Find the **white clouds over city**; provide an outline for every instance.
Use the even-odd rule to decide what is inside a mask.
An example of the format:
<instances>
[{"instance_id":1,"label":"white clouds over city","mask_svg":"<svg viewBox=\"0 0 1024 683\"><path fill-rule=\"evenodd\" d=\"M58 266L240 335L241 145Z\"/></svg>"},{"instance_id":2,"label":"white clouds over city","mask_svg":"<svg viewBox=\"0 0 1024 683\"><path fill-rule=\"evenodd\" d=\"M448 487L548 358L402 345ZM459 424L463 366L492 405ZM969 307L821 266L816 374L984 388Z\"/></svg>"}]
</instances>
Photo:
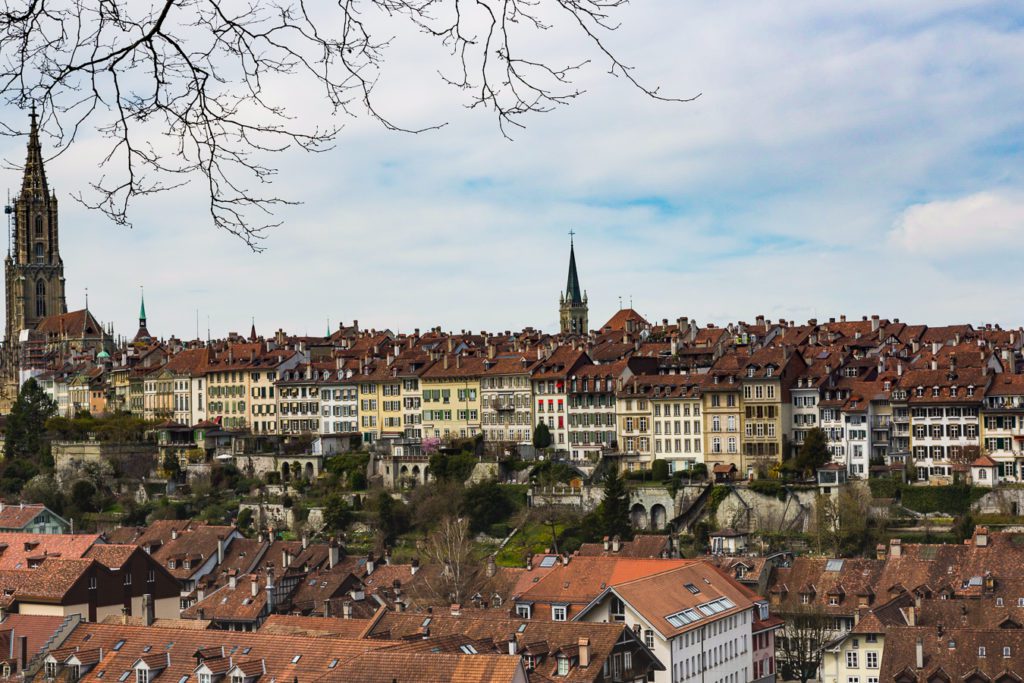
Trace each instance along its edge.
<instances>
[{"instance_id":1,"label":"white clouds over city","mask_svg":"<svg viewBox=\"0 0 1024 683\"><path fill-rule=\"evenodd\" d=\"M1024 143L1023 9L1011 2L734 2L651 0L628 5L612 44L642 79L680 96L703 93L693 104L653 103L595 64L580 75L587 93L571 106L531 120L511 143L500 136L491 115L464 109L465 99L435 80L444 55L422 39L397 40L379 88L384 104L410 126L447 119L447 128L415 136L390 133L366 120L351 122L334 150L321 155L283 154L275 191L304 204L282 211L283 224L258 256L209 227L198 187L139 203L133 232L114 227L67 199L94 175L99 146L91 142L51 163L49 178L62 200L61 237L70 306L80 305L86 285L97 315L130 333L139 284L145 283L151 331L192 336L198 309L203 333L209 315L214 334L247 329L251 315L264 334L279 326L297 333L321 333L328 317L402 329L440 324L450 329L555 326L558 290L564 286L568 229L576 229L581 282L590 295L592 324L612 315L621 296L652 318L688 315L704 322L765 314L796 319L873 313L935 323L964 320L1023 324L1024 315L1003 305L1024 292L1006 292L1004 279L985 259L1024 236L1024 194L1020 158ZM554 32L538 48L562 56L573 46ZM24 143L3 139L2 157L20 162ZM312 117L317 106L299 89L293 98ZM1004 288L1002 298L982 296L995 282ZM16 188L17 173L6 171L3 183Z\"/></svg>"}]
</instances>

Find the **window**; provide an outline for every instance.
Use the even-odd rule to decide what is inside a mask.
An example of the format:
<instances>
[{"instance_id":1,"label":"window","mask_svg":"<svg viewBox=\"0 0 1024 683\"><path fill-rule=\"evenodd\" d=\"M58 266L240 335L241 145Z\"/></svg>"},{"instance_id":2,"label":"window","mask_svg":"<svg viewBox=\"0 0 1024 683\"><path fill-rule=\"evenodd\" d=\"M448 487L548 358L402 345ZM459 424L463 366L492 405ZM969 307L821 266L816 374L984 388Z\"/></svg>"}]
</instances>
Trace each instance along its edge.
<instances>
[{"instance_id":1,"label":"window","mask_svg":"<svg viewBox=\"0 0 1024 683\"><path fill-rule=\"evenodd\" d=\"M41 279L36 282L36 316L41 317L46 315L46 283ZM41 244L36 246L41 250Z\"/></svg>"},{"instance_id":2,"label":"window","mask_svg":"<svg viewBox=\"0 0 1024 683\"><path fill-rule=\"evenodd\" d=\"M137 668L136 671L136 683L149 683L149 670L144 668Z\"/></svg>"},{"instance_id":3,"label":"window","mask_svg":"<svg viewBox=\"0 0 1024 683\"><path fill-rule=\"evenodd\" d=\"M521 618L527 619L531 618L531 606L526 604L516 604L516 615Z\"/></svg>"},{"instance_id":4,"label":"window","mask_svg":"<svg viewBox=\"0 0 1024 683\"><path fill-rule=\"evenodd\" d=\"M45 262L45 256L44 247L42 243L36 243L34 249L35 261L37 264L41 264Z\"/></svg>"},{"instance_id":5,"label":"window","mask_svg":"<svg viewBox=\"0 0 1024 683\"><path fill-rule=\"evenodd\" d=\"M877 669L879 665L878 656L878 652L874 651L867 651L866 654L866 664L867 668L873 669Z\"/></svg>"},{"instance_id":6,"label":"window","mask_svg":"<svg viewBox=\"0 0 1024 683\"><path fill-rule=\"evenodd\" d=\"M644 632L644 639L645 645L648 649L652 649L654 646L654 633L652 629L646 629Z\"/></svg>"},{"instance_id":7,"label":"window","mask_svg":"<svg viewBox=\"0 0 1024 683\"><path fill-rule=\"evenodd\" d=\"M198 683L212 683L212 677L210 673L205 672L201 672L198 676Z\"/></svg>"},{"instance_id":8,"label":"window","mask_svg":"<svg viewBox=\"0 0 1024 683\"><path fill-rule=\"evenodd\" d=\"M124 577L124 585L127 586L131 586L132 584L132 576L130 573L126 573Z\"/></svg>"},{"instance_id":9,"label":"window","mask_svg":"<svg viewBox=\"0 0 1024 683\"><path fill-rule=\"evenodd\" d=\"M567 617L567 607L563 605L557 605L552 607L552 617L553 621L566 621Z\"/></svg>"},{"instance_id":10,"label":"window","mask_svg":"<svg viewBox=\"0 0 1024 683\"><path fill-rule=\"evenodd\" d=\"M858 653L854 651L846 651L846 666L849 668L856 668L859 666L858 661Z\"/></svg>"},{"instance_id":11,"label":"window","mask_svg":"<svg viewBox=\"0 0 1024 683\"><path fill-rule=\"evenodd\" d=\"M1003 646L1002 654L1003 658L1010 658L1011 656L1011 649L1009 646L1005 646L1004 648Z\"/></svg>"},{"instance_id":12,"label":"window","mask_svg":"<svg viewBox=\"0 0 1024 683\"><path fill-rule=\"evenodd\" d=\"M978 651L978 657L986 657L986 650L985 646L979 646Z\"/></svg>"},{"instance_id":13,"label":"window","mask_svg":"<svg viewBox=\"0 0 1024 683\"><path fill-rule=\"evenodd\" d=\"M45 666L45 674L47 678L52 678L56 677L57 673L57 668L58 666L56 661L46 661Z\"/></svg>"},{"instance_id":14,"label":"window","mask_svg":"<svg viewBox=\"0 0 1024 683\"><path fill-rule=\"evenodd\" d=\"M567 676L569 672L569 662L568 658L564 656L557 657L557 675L562 676Z\"/></svg>"}]
</instances>

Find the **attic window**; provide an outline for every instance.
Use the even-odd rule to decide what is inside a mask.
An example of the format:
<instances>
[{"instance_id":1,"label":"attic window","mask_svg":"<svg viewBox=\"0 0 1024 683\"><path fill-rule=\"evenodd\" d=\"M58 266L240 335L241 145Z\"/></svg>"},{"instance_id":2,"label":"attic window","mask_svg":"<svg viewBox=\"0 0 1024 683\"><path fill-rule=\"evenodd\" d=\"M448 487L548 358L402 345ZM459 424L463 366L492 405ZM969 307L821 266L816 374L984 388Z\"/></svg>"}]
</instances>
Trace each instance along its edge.
<instances>
[{"instance_id":1,"label":"attic window","mask_svg":"<svg viewBox=\"0 0 1024 683\"><path fill-rule=\"evenodd\" d=\"M753 367L748 367L747 370L747 376L751 378L753 378L755 374L755 368Z\"/></svg>"},{"instance_id":2,"label":"attic window","mask_svg":"<svg viewBox=\"0 0 1024 683\"><path fill-rule=\"evenodd\" d=\"M291 663L294 664L298 663L301 658L301 653L300 655L296 655L291 659Z\"/></svg>"},{"instance_id":3,"label":"attic window","mask_svg":"<svg viewBox=\"0 0 1024 683\"><path fill-rule=\"evenodd\" d=\"M251 647L246 647L242 649L242 654L244 655L248 655L251 651Z\"/></svg>"},{"instance_id":4,"label":"attic window","mask_svg":"<svg viewBox=\"0 0 1024 683\"><path fill-rule=\"evenodd\" d=\"M938 386L934 386L932 390L932 396L935 397L939 397L940 393L940 389Z\"/></svg>"},{"instance_id":5,"label":"attic window","mask_svg":"<svg viewBox=\"0 0 1024 683\"><path fill-rule=\"evenodd\" d=\"M1008 646L1004 646L1002 652L1002 656L1005 658L1010 658L1011 656L1011 648Z\"/></svg>"},{"instance_id":6,"label":"attic window","mask_svg":"<svg viewBox=\"0 0 1024 683\"><path fill-rule=\"evenodd\" d=\"M770 366L766 368L766 376L768 377L772 377L774 373L774 367Z\"/></svg>"},{"instance_id":7,"label":"attic window","mask_svg":"<svg viewBox=\"0 0 1024 683\"><path fill-rule=\"evenodd\" d=\"M126 671L118 678L119 682L124 683L130 675L130 671Z\"/></svg>"},{"instance_id":8,"label":"attic window","mask_svg":"<svg viewBox=\"0 0 1024 683\"><path fill-rule=\"evenodd\" d=\"M328 665L327 669L333 669L338 665L339 661L340 660L336 658L331 660Z\"/></svg>"},{"instance_id":9,"label":"attic window","mask_svg":"<svg viewBox=\"0 0 1024 683\"><path fill-rule=\"evenodd\" d=\"M477 650L475 649L473 645L469 644L463 644L459 649L465 654L478 654Z\"/></svg>"},{"instance_id":10,"label":"attic window","mask_svg":"<svg viewBox=\"0 0 1024 683\"><path fill-rule=\"evenodd\" d=\"M122 639L117 641L112 648L113 651L119 651L124 645L126 641Z\"/></svg>"},{"instance_id":11,"label":"attic window","mask_svg":"<svg viewBox=\"0 0 1024 683\"><path fill-rule=\"evenodd\" d=\"M695 594L700 593L700 589L692 583L688 583L684 585L690 593Z\"/></svg>"},{"instance_id":12,"label":"attic window","mask_svg":"<svg viewBox=\"0 0 1024 683\"><path fill-rule=\"evenodd\" d=\"M986 657L986 650L985 646L979 646L978 651L978 657Z\"/></svg>"}]
</instances>

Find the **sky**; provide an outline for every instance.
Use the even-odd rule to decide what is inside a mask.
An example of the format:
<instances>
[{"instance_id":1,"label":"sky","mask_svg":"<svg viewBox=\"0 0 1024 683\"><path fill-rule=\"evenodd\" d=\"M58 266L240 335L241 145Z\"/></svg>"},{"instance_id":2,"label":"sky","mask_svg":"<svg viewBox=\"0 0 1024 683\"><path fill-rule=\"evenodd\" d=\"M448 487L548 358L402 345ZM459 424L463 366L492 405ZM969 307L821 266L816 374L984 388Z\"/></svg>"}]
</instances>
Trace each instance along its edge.
<instances>
[{"instance_id":1,"label":"sky","mask_svg":"<svg viewBox=\"0 0 1024 683\"><path fill-rule=\"evenodd\" d=\"M403 332L437 326L450 330L558 329L558 294L565 284L570 228L574 233L581 284L589 296L592 328L628 304L651 320L688 316L703 324L740 320L873 315L931 324L961 322L1024 325L1024 280L1016 276L1016 254L1024 240L1024 68L1024 6L1015 1L902 0L737 2L733 0L646 0L625 6L609 43L640 80L676 97L701 96L689 104L654 101L607 72L607 63L559 27L536 38L536 48L553 58L593 57L576 81L587 92L568 106L527 120L511 141L502 137L492 114L468 107L465 93L441 83L436 72L452 66L446 52L419 36L398 36L377 89L387 113L409 127L446 121L444 128L416 135L392 132L366 118L347 121L334 149L314 156L297 151L277 155L273 192L302 203L283 209L260 254L210 225L197 184L136 204L133 230L119 227L70 199L95 179L102 140L90 133L46 169L61 202L61 241L69 309L82 308L87 287L91 311L122 334L133 335L142 284L152 334L187 338L247 331L253 318L259 333L320 334L342 322ZM0 158L17 165L24 161L24 140L0 138ZM289 84L297 107L311 117L318 111L301 84ZM0 169L0 185L16 190L20 173ZM4 122L13 123L23 113L0 108Z\"/></svg>"}]
</instances>

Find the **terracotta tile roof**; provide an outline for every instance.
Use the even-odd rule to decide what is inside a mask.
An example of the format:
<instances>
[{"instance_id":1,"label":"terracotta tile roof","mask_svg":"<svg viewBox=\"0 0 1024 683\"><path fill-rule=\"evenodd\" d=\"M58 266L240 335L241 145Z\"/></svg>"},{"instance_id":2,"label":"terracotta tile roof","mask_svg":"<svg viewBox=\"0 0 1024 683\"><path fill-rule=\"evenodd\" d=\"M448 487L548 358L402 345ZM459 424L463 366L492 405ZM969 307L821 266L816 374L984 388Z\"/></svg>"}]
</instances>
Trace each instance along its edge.
<instances>
[{"instance_id":1,"label":"terracotta tile roof","mask_svg":"<svg viewBox=\"0 0 1024 683\"><path fill-rule=\"evenodd\" d=\"M624 308L616 312L601 328L602 331L625 331L627 322L631 321L637 324L637 330L649 326L648 321L636 311L630 308Z\"/></svg>"},{"instance_id":2,"label":"terracotta tile roof","mask_svg":"<svg viewBox=\"0 0 1024 683\"><path fill-rule=\"evenodd\" d=\"M84 309L45 317L38 322L34 332L49 336L55 336L78 337L102 334L102 326L87 309Z\"/></svg>"},{"instance_id":3,"label":"terracotta tile roof","mask_svg":"<svg viewBox=\"0 0 1024 683\"><path fill-rule=\"evenodd\" d=\"M96 683L113 680L130 671L140 657L167 657L170 661L157 680L176 682L187 676L190 681L196 667L195 653L202 649L223 646L226 657L232 658L233 663L245 663L246 667L259 665L260 671L267 671L258 679L264 682L272 680L291 681L296 678L302 681L320 679L334 670L340 671L362 653L391 645L390 641L350 640L338 638L310 638L253 632L199 630L180 628L151 628L104 623L83 623L78 625L63 643L63 648L103 648L103 660L81 678L82 683Z\"/></svg>"},{"instance_id":4,"label":"terracotta tile roof","mask_svg":"<svg viewBox=\"0 0 1024 683\"><path fill-rule=\"evenodd\" d=\"M648 559L605 557L584 557L572 557L567 566L556 562L553 569L515 598L519 600L549 603L560 602L586 604L599 595L608 587L683 566L692 561L675 559Z\"/></svg>"},{"instance_id":5,"label":"terracotta tile roof","mask_svg":"<svg viewBox=\"0 0 1024 683\"><path fill-rule=\"evenodd\" d=\"M373 623L373 619L345 619L341 618L272 614L261 625L258 632L263 634L300 635L310 637L320 637L329 636L350 639L360 639Z\"/></svg>"},{"instance_id":6,"label":"terracotta tile roof","mask_svg":"<svg viewBox=\"0 0 1024 683\"><path fill-rule=\"evenodd\" d=\"M58 631L63 623L64 617L20 614L6 614L0 625L0 653L14 652L17 657L19 638L23 636L27 638L26 646L30 657L41 651L52 635Z\"/></svg>"},{"instance_id":7,"label":"terracotta tile roof","mask_svg":"<svg viewBox=\"0 0 1024 683\"><path fill-rule=\"evenodd\" d=\"M32 522L36 516L48 509L44 505L30 504L0 504L0 529L20 530Z\"/></svg>"},{"instance_id":8,"label":"terracotta tile roof","mask_svg":"<svg viewBox=\"0 0 1024 683\"><path fill-rule=\"evenodd\" d=\"M202 619L220 622L235 622L250 623L258 621L266 613L268 592L263 574L253 574L237 578L235 587L224 585L182 611L180 616L184 619Z\"/></svg>"},{"instance_id":9,"label":"terracotta tile roof","mask_svg":"<svg viewBox=\"0 0 1024 683\"><path fill-rule=\"evenodd\" d=\"M0 532L0 570L28 569L28 557L47 556L55 556L67 559L82 558L86 551L100 540L100 536L96 534L33 534L13 532Z\"/></svg>"},{"instance_id":10,"label":"terracotta tile roof","mask_svg":"<svg viewBox=\"0 0 1024 683\"><path fill-rule=\"evenodd\" d=\"M666 535L648 535L638 534L630 541L620 542L620 548L618 552L613 552L610 548L606 551L603 543L583 543L576 554L580 556L594 556L640 558L661 558L663 552L668 550L670 537Z\"/></svg>"},{"instance_id":11,"label":"terracotta tile roof","mask_svg":"<svg viewBox=\"0 0 1024 683\"><path fill-rule=\"evenodd\" d=\"M699 606L724 598L733 604L713 615L714 620L753 608L752 592L709 563L698 561L650 576L616 584L611 587L617 595L639 613L662 634L669 638L688 630L699 628L706 624L708 617L699 612L701 618L677 627L668 621L668 617L688 609L699 610Z\"/></svg>"},{"instance_id":12,"label":"terracotta tile roof","mask_svg":"<svg viewBox=\"0 0 1024 683\"><path fill-rule=\"evenodd\" d=\"M6 595L13 591L13 597L18 600L29 601L60 602L95 561L90 559L72 559L50 558L45 560L36 569L0 570L0 587Z\"/></svg>"},{"instance_id":13,"label":"terracotta tile roof","mask_svg":"<svg viewBox=\"0 0 1024 683\"><path fill-rule=\"evenodd\" d=\"M114 569L122 567L135 552L142 552L138 546L133 544L97 544L90 547L83 557L97 560L101 564L108 568Z\"/></svg>"},{"instance_id":14,"label":"terracotta tile roof","mask_svg":"<svg viewBox=\"0 0 1024 683\"><path fill-rule=\"evenodd\" d=\"M410 640L421 648L446 647L446 641L458 644L473 643L479 652L508 652L508 642L515 638L518 651L539 654L568 653L579 646L580 638L588 638L591 651L591 665L585 669L575 666L570 669L569 675L555 679L570 681L592 681L610 656L620 638L632 639L636 636L622 624L593 623L579 621L555 622L540 620L526 620L505 616L452 616L448 614L398 613L388 611L379 616L367 634L369 638L387 637L396 640ZM555 663L553 655L538 665L538 673L551 673Z\"/></svg>"},{"instance_id":15,"label":"terracotta tile roof","mask_svg":"<svg viewBox=\"0 0 1024 683\"><path fill-rule=\"evenodd\" d=\"M966 628L944 629L940 636L935 627L900 627L887 630L879 677L880 681L932 681L944 674L947 681L1021 680L1024 676L1024 631L1017 629L974 629ZM918 670L916 648L919 640L922 646L922 667ZM1004 657L1004 648L1009 648L1008 656Z\"/></svg>"},{"instance_id":16,"label":"terracotta tile roof","mask_svg":"<svg viewBox=\"0 0 1024 683\"><path fill-rule=\"evenodd\" d=\"M416 681L423 683L475 683L513 681L526 676L520 657L516 656L487 654L469 655L465 654L376 651L363 654L346 663L343 670L328 673L322 680L329 682L338 681L360 681L366 683L399 683Z\"/></svg>"}]
</instances>

